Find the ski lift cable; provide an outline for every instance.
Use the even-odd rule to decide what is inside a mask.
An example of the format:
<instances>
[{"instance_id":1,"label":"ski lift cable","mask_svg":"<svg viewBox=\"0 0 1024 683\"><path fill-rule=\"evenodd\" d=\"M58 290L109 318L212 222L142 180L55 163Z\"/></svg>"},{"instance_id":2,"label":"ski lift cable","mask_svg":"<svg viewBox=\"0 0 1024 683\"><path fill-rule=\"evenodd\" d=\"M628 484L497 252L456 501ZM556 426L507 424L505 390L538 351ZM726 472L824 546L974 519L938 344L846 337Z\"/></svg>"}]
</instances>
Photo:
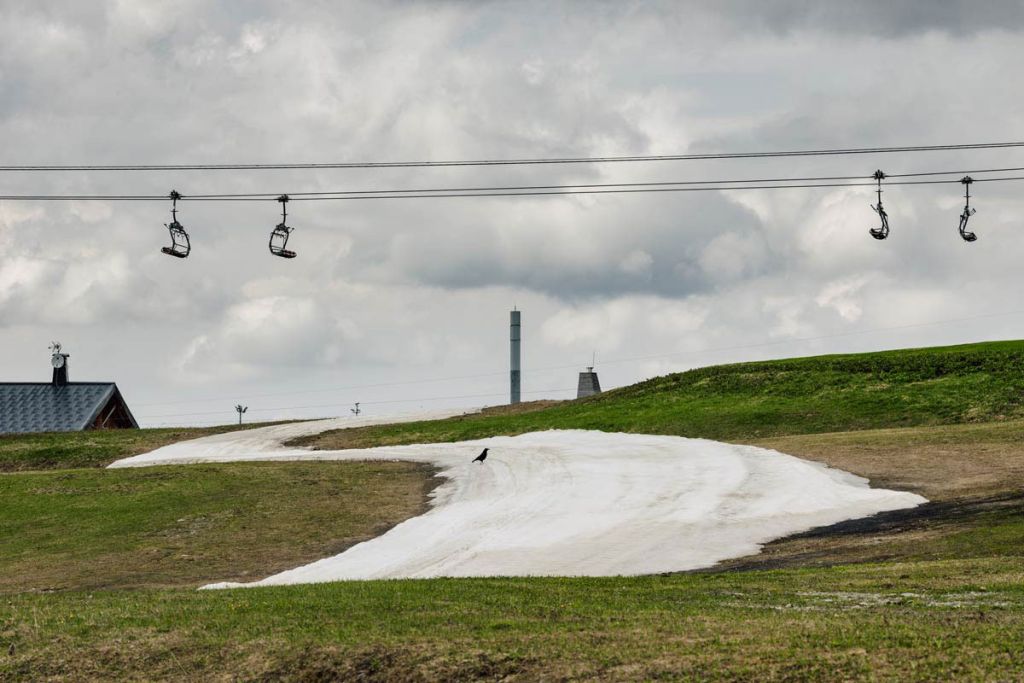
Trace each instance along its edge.
<instances>
[{"instance_id":1,"label":"ski lift cable","mask_svg":"<svg viewBox=\"0 0 1024 683\"><path fill-rule=\"evenodd\" d=\"M753 190L800 189L858 187L874 187L875 183L871 182L786 184L682 187L659 187L616 189L577 190L555 191L494 192L415 194L320 196L297 197L294 201L313 201L322 200L331 201L373 199L407 199L484 197L547 196L613 194L690 192ZM887 184L890 186L936 185L943 184L959 184L960 180L920 180L916 181L898 181ZM1016 181L1024 180L1024 176L978 179L974 182Z\"/></svg>"},{"instance_id":2,"label":"ski lift cable","mask_svg":"<svg viewBox=\"0 0 1024 683\"><path fill-rule=\"evenodd\" d=\"M402 168L568 164L674 161L690 161L873 154L1017 148L1024 147L1024 141L932 145L896 146L726 153L698 153L667 155L643 155L466 160L370 162L185 164L16 164L0 165L0 172L127 171L250 170L332 169Z\"/></svg>"},{"instance_id":3,"label":"ski lift cable","mask_svg":"<svg viewBox=\"0 0 1024 683\"><path fill-rule=\"evenodd\" d=\"M424 188L401 190L351 190L300 192L288 193L292 197L303 197L341 195L355 195L458 192L510 191L631 187L652 187L674 185L710 185L844 181L865 180L874 176L837 176L706 180L575 184L473 187ZM897 174L886 174L886 177L897 177L902 178L945 175L954 175L1024 171L1024 166L1004 168L946 171ZM236 197L255 198L273 198L275 193L221 193L217 194L192 194L189 199L210 199Z\"/></svg>"},{"instance_id":4,"label":"ski lift cable","mask_svg":"<svg viewBox=\"0 0 1024 683\"><path fill-rule=\"evenodd\" d=\"M289 193L290 201L335 201L369 199L420 199L435 198L574 195L673 192L729 191L744 190L836 188L849 187L875 187L875 181L855 182L789 183L787 179L781 179L775 184L740 184L760 181L737 180L725 182L730 184L702 185L700 181L684 181L647 184L617 184L578 186L551 186L566 189L543 190L520 189L514 186L496 191L479 191L484 188L465 188L448 191L411 190L371 191L345 191L326 193ZM167 201L167 195L0 195L0 200L15 201ZM181 195L179 201L245 202L277 201L278 194L260 194L247 195L220 194L216 195ZM952 180L905 180L886 183L890 186L960 184L960 179ZM976 183L1015 181L1024 180L1024 175L973 179ZM569 189L590 187L602 189Z\"/></svg>"}]
</instances>

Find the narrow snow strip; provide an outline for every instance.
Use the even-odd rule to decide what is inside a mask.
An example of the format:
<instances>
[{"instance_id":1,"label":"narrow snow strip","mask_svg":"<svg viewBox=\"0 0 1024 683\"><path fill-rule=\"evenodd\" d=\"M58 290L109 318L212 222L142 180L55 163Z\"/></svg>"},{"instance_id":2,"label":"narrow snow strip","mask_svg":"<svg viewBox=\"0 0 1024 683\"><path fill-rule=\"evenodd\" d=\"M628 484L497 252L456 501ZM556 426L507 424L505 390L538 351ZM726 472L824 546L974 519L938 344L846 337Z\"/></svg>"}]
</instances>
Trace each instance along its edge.
<instances>
[{"instance_id":1,"label":"narrow snow strip","mask_svg":"<svg viewBox=\"0 0 1024 683\"><path fill-rule=\"evenodd\" d=\"M432 509L336 556L246 584L220 583L207 588L307 583L354 579L529 575L631 575L687 570L710 566L722 560L756 553L765 542L805 530L883 511L914 507L927 501L915 494L870 488L865 478L770 450L697 439L587 431L551 431L449 444L420 445L331 452L283 449L279 441L293 436L298 424L217 436L183 443L115 463L112 467L235 460L404 460L430 463L440 468L446 482L434 490ZM470 462L485 445L492 450L485 463Z\"/></svg>"},{"instance_id":2,"label":"narrow snow strip","mask_svg":"<svg viewBox=\"0 0 1024 683\"><path fill-rule=\"evenodd\" d=\"M381 417L344 417L305 421L235 431L174 443L146 453L112 462L108 467L113 468L166 465L268 460L272 461L342 459L328 451L315 451L305 448L286 448L283 444L291 440L332 430L443 419L478 412L474 410L446 410Z\"/></svg>"}]
</instances>

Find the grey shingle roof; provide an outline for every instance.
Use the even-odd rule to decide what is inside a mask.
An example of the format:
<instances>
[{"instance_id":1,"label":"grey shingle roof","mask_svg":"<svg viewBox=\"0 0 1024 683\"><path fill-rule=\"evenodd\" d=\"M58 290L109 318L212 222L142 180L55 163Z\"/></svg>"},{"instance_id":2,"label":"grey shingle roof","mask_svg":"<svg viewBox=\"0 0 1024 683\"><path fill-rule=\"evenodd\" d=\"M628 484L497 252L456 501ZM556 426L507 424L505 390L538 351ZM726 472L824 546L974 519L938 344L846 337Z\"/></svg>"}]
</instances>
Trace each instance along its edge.
<instances>
[{"instance_id":1,"label":"grey shingle roof","mask_svg":"<svg viewBox=\"0 0 1024 683\"><path fill-rule=\"evenodd\" d=\"M50 383L0 383L0 433L67 431L76 431L84 429L92 424L100 410L104 408L117 390L115 383L90 383L86 382L55 386Z\"/></svg>"}]
</instances>

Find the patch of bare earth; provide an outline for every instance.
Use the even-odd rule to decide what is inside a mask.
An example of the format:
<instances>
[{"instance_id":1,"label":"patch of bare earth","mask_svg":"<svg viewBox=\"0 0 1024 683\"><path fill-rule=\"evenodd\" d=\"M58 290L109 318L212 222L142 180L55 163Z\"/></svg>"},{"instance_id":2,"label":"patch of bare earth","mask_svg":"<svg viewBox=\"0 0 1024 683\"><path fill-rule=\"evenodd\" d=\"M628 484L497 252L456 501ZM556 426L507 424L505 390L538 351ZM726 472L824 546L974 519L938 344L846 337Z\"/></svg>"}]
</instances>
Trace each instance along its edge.
<instances>
[{"instance_id":1,"label":"patch of bare earth","mask_svg":"<svg viewBox=\"0 0 1024 683\"><path fill-rule=\"evenodd\" d=\"M876 430L781 437L761 441L754 444L829 465L868 478L872 486L914 492L928 498L930 502L914 509L889 512L824 527L767 544L759 555L722 562L715 570L831 565L844 563L947 556L954 547L958 555L971 554L972 548L957 548L953 540L959 533L977 529L995 519L1024 516L1024 421L987 424Z\"/></svg>"}]
</instances>

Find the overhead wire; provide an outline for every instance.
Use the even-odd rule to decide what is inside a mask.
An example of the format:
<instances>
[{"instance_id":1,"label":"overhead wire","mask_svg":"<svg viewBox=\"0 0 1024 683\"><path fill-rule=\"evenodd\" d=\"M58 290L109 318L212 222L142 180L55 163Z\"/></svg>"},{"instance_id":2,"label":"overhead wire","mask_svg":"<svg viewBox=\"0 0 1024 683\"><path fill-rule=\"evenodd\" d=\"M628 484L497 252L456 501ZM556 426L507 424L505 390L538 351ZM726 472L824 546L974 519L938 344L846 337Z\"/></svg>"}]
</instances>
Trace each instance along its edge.
<instances>
[{"instance_id":1,"label":"overhead wire","mask_svg":"<svg viewBox=\"0 0 1024 683\"><path fill-rule=\"evenodd\" d=\"M488 159L453 161L354 162L324 163L248 164L0 165L0 172L121 171L125 172L144 171L350 169L443 167L715 160L876 154L913 152L994 149L1024 147L1024 142L985 143L727 153L516 159ZM572 195L830 188L875 186L862 175L804 177L546 185L535 185L369 190L345 190L287 193L294 201L331 201L369 199L395 199ZM167 195L137 195L121 194L99 195L0 195L0 200L17 201L167 201ZM233 193L182 195L180 201L278 201L281 194L275 193ZM856 331L834 335L739 346L603 361L609 364L720 350L740 349L861 334L867 331ZM921 178L948 175L1024 172L1024 166L956 171L936 171L894 174L885 174L886 178ZM888 180L885 186L959 184L962 180ZM366 405L495 396L495 394L367 402ZM991 178L975 178L973 182L1000 182L1024 180L1024 176L1003 176ZM302 409L336 406L305 406L257 409L262 411ZM940 321L876 330L901 329L954 321ZM352 388L407 384L399 382ZM442 380L422 380L406 383L416 383ZM180 416L211 414L215 413L193 413ZM563 369L574 365L546 368ZM148 405L169 405L173 402Z\"/></svg>"},{"instance_id":2,"label":"overhead wire","mask_svg":"<svg viewBox=\"0 0 1024 683\"><path fill-rule=\"evenodd\" d=\"M108 171L138 172L157 171L184 171L326 169L410 168L565 164L639 162L713 160L875 154L915 152L996 149L1024 147L1024 141L1003 142L850 148L724 153L698 153L667 155L644 155L465 160L370 162L189 164L48 164L0 165L0 172Z\"/></svg>"},{"instance_id":3,"label":"overhead wire","mask_svg":"<svg viewBox=\"0 0 1024 683\"><path fill-rule=\"evenodd\" d=\"M247 394L247 399L303 394L322 393L359 389L378 388L459 380L484 378L508 374L504 371L478 374L416 380L409 380L392 382L345 386L313 390L302 390L256 394ZM225 397L196 398L177 401L171 401L154 403L136 404L137 407L146 407L172 405L183 403L194 403L227 400L235 400L235 397Z\"/></svg>"},{"instance_id":4,"label":"overhead wire","mask_svg":"<svg viewBox=\"0 0 1024 683\"><path fill-rule=\"evenodd\" d=\"M397 190L348 190L301 192L288 193L288 197L360 194L358 195L421 193L547 190L564 189L649 187L676 185L692 185L697 186L710 185L842 181L866 180L872 176L856 175L833 176L739 179L663 181L543 185L424 188ZM914 177L1024 171L1024 166L1003 168L926 172L920 173L886 174L886 177ZM270 198L277 197L276 193L215 193L213 194L192 194L188 198L196 199L237 197L251 197Z\"/></svg>"},{"instance_id":5,"label":"overhead wire","mask_svg":"<svg viewBox=\"0 0 1024 683\"><path fill-rule=\"evenodd\" d=\"M817 178L745 179L710 181L664 181L660 182L535 186L473 187L434 189L382 190L352 190L287 193L291 201L334 201L368 199L410 199L476 197L542 196L673 192L694 192L781 189L798 189L860 187L874 186L875 182L803 182L847 178L861 180L867 176L828 176ZM166 201L169 197L161 195L0 195L0 200L15 201ZM225 193L217 194L180 195L179 201L278 201L281 193ZM959 184L960 179L944 180L902 180L886 183L887 186L901 186ZM946 175L960 175L965 171L940 171L924 173L890 175L886 177L904 177ZM989 178L975 178L974 182L999 182L1024 180L1024 176L1002 176ZM999 172L999 169L971 171L967 173ZM1024 170L1024 168L1012 168L1005 171Z\"/></svg>"},{"instance_id":6,"label":"overhead wire","mask_svg":"<svg viewBox=\"0 0 1024 683\"><path fill-rule=\"evenodd\" d=\"M507 396L507 391L482 394L472 394L453 396L440 396L372 401L360 401L360 406L390 404L413 403L443 400L454 400L472 398L491 398L499 396ZM347 407L350 403L332 403L315 405L261 408L253 408L250 412L265 412L291 410L305 410L319 408ZM147 418L184 417L218 414L226 412L222 410L214 411L153 415L141 415L138 417ZM574 391L576 388L556 388L521 392L525 394L549 394L555 392Z\"/></svg>"}]
</instances>

